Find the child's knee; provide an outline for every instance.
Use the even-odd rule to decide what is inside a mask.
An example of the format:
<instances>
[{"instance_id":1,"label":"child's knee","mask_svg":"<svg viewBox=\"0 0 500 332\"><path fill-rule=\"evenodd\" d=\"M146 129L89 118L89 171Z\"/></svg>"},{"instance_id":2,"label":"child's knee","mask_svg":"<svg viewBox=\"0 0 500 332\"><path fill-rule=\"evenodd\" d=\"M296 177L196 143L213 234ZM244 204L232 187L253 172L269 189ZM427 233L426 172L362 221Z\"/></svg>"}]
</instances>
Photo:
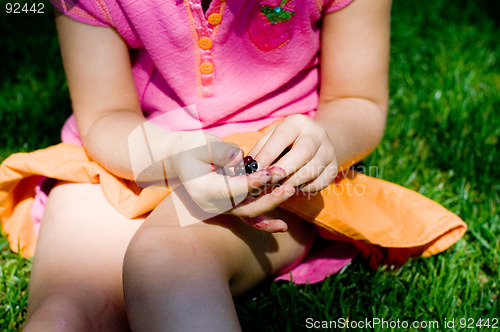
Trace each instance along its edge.
<instances>
[{"instance_id":1,"label":"child's knee","mask_svg":"<svg viewBox=\"0 0 500 332\"><path fill-rule=\"evenodd\" d=\"M126 318L123 313L119 314L117 310L105 310L99 313L91 305L93 301L89 299L86 300L80 296L76 296L72 292L68 291L67 292L55 293L38 302L36 306L29 309L28 318L25 325L24 331L32 332L33 331L59 331L63 332L72 331L103 331L108 329L108 327L115 326L117 331L121 328L128 326Z\"/></svg>"},{"instance_id":2,"label":"child's knee","mask_svg":"<svg viewBox=\"0 0 500 332\"><path fill-rule=\"evenodd\" d=\"M161 268L157 263L164 265L164 263L170 264L175 264L176 258L173 252L175 247L164 233L162 229L154 229L141 227L136 233L128 245L124 260L124 276L137 273L145 273L152 270Z\"/></svg>"},{"instance_id":3,"label":"child's knee","mask_svg":"<svg viewBox=\"0 0 500 332\"><path fill-rule=\"evenodd\" d=\"M202 240L196 241L197 237L179 228L147 227L142 227L135 235L129 244L125 257L123 269L124 283L125 287L136 285L140 287L146 283L157 282L171 285L191 279L193 275L201 271L212 270L212 273L221 274L216 267L218 259L211 252L204 249Z\"/></svg>"}]
</instances>

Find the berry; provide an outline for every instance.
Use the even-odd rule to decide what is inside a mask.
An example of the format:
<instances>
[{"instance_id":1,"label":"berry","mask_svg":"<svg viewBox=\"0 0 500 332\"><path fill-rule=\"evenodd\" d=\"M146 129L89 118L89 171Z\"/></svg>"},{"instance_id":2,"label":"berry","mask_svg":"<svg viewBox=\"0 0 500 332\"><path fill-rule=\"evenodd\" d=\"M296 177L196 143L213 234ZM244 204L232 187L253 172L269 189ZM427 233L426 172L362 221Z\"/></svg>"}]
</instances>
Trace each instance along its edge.
<instances>
[{"instance_id":1,"label":"berry","mask_svg":"<svg viewBox=\"0 0 500 332\"><path fill-rule=\"evenodd\" d=\"M253 172L257 171L258 167L257 161L253 160L250 162L245 164L245 170L247 174L253 173Z\"/></svg>"},{"instance_id":2,"label":"berry","mask_svg":"<svg viewBox=\"0 0 500 332\"><path fill-rule=\"evenodd\" d=\"M250 156L246 156L243 158L243 162L245 165L253 161L254 159Z\"/></svg>"},{"instance_id":3,"label":"berry","mask_svg":"<svg viewBox=\"0 0 500 332\"><path fill-rule=\"evenodd\" d=\"M239 164L234 167L234 171L235 175L239 175L250 174L258 170L258 163L250 156L246 156L243 158L243 162Z\"/></svg>"}]
</instances>

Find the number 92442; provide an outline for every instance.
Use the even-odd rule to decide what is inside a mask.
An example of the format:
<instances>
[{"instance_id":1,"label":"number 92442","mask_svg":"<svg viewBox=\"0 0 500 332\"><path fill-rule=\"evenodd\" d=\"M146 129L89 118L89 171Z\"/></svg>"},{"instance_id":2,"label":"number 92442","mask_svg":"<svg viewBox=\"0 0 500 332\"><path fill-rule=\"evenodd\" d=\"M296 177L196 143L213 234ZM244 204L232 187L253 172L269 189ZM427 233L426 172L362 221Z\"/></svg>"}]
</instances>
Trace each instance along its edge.
<instances>
[{"instance_id":1,"label":"number 92442","mask_svg":"<svg viewBox=\"0 0 500 332\"><path fill-rule=\"evenodd\" d=\"M6 3L5 6L5 10L7 14L43 14L44 12L44 3Z\"/></svg>"}]
</instances>

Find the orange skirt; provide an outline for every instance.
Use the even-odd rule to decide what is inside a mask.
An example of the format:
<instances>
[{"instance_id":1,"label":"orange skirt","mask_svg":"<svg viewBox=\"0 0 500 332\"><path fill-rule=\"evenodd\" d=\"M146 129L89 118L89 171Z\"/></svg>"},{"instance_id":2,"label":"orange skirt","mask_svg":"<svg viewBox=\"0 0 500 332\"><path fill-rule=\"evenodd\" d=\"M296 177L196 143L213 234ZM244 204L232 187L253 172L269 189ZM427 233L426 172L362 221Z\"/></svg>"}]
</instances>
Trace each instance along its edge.
<instances>
[{"instance_id":1,"label":"orange skirt","mask_svg":"<svg viewBox=\"0 0 500 332\"><path fill-rule=\"evenodd\" d=\"M315 195L297 194L280 206L317 225L320 235L327 239L353 242L374 268L383 265L400 265L412 257L434 255L446 249L457 241L466 232L466 225L460 218L437 203L420 194L395 184L375 178L350 170L321 192ZM170 193L170 189L141 189L134 182L115 177L95 162L89 159L83 147L62 143L46 149L12 155L0 165L0 218L3 231L7 234L11 249L25 256L32 256L36 248L37 235L31 215L36 186L43 177L79 183L100 183L107 199L119 212L131 219L142 217L151 211ZM248 152L261 136L263 132L234 133L223 140L234 143Z\"/></svg>"}]
</instances>

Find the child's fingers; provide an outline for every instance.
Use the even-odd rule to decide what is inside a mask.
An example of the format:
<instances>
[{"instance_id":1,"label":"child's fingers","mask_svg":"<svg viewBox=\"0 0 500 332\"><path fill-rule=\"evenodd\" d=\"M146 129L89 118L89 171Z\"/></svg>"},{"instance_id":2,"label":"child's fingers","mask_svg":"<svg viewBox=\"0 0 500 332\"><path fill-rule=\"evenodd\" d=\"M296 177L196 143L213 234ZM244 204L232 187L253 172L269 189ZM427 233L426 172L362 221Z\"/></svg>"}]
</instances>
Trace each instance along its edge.
<instances>
[{"instance_id":1,"label":"child's fingers","mask_svg":"<svg viewBox=\"0 0 500 332\"><path fill-rule=\"evenodd\" d=\"M243 175L232 177L226 177L225 180L227 185L225 190L229 190L224 194L228 194L228 197L233 197L236 205L240 203L251 191L260 189L268 183L269 183L272 178L272 173L266 170L262 170L247 175Z\"/></svg>"},{"instance_id":2,"label":"child's fingers","mask_svg":"<svg viewBox=\"0 0 500 332\"><path fill-rule=\"evenodd\" d=\"M173 165L176 170L176 174L183 182L187 182L196 179L209 175L215 170L221 167L232 167L241 162L243 158L243 152L237 145L215 140L204 145L192 148L189 149L169 157L170 164ZM226 174L232 174L228 168Z\"/></svg>"},{"instance_id":3,"label":"child's fingers","mask_svg":"<svg viewBox=\"0 0 500 332\"><path fill-rule=\"evenodd\" d=\"M206 163L211 164L217 165L223 167L231 167L239 163L243 158L243 152L240 147L235 144L226 142L216 139L214 139L206 144L195 148L189 149L181 154L191 154L196 158Z\"/></svg>"},{"instance_id":4,"label":"child's fingers","mask_svg":"<svg viewBox=\"0 0 500 332\"><path fill-rule=\"evenodd\" d=\"M331 164L326 167L320 175L313 180L302 187L299 191L305 192L309 192L311 193L320 191L324 189L330 185L335 179L338 173L338 167L336 162L332 162Z\"/></svg>"},{"instance_id":5,"label":"child's fingers","mask_svg":"<svg viewBox=\"0 0 500 332\"><path fill-rule=\"evenodd\" d=\"M197 204L201 208L206 212L213 213L223 213L233 208L246 198L250 191L261 188L271 180L272 176L269 171L261 170L246 176L244 175L234 177L222 174L211 172L200 177L192 179L189 181L183 181L184 186L192 198Z\"/></svg>"},{"instance_id":6,"label":"child's fingers","mask_svg":"<svg viewBox=\"0 0 500 332\"><path fill-rule=\"evenodd\" d=\"M313 158L308 161L303 165L298 164L299 169L287 174L293 174L282 183L289 184L294 186L298 186L310 182L323 175L323 180L329 179L327 175L333 176L332 182L337 173L335 157L333 150L326 147L323 144L317 151ZM287 161L289 157L293 158L294 151L293 150L283 157L283 161L280 160L275 166L286 167ZM297 149L299 154L306 152ZM272 181L276 181L274 177Z\"/></svg>"},{"instance_id":7,"label":"child's fingers","mask_svg":"<svg viewBox=\"0 0 500 332\"><path fill-rule=\"evenodd\" d=\"M276 232L283 232L287 231L288 227L284 221L280 219L273 219L265 215L261 215L253 218L247 217L240 217L240 219L249 225L260 230L273 233Z\"/></svg>"},{"instance_id":8,"label":"child's fingers","mask_svg":"<svg viewBox=\"0 0 500 332\"><path fill-rule=\"evenodd\" d=\"M266 213L273 210L288 199L295 194L295 187L288 185L284 185L277 188L268 194L262 195L256 198L237 206L228 212L231 214L241 217L249 217L258 216Z\"/></svg>"},{"instance_id":9,"label":"child's fingers","mask_svg":"<svg viewBox=\"0 0 500 332\"><path fill-rule=\"evenodd\" d=\"M260 151L264 145L266 143L273 132L275 128L271 129L273 130L268 131L265 135L260 138L254 146L248 153L249 156L256 156Z\"/></svg>"},{"instance_id":10,"label":"child's fingers","mask_svg":"<svg viewBox=\"0 0 500 332\"><path fill-rule=\"evenodd\" d=\"M294 127L287 126L280 124L269 134L269 137L264 136L262 139L264 143L257 153L253 155L254 159L257 160L262 167L266 167L270 166L273 161L288 147L292 145L296 140L300 132L292 128Z\"/></svg>"},{"instance_id":11,"label":"child's fingers","mask_svg":"<svg viewBox=\"0 0 500 332\"><path fill-rule=\"evenodd\" d=\"M319 154L317 157L317 152L319 147L320 147L319 143L315 141L315 139L310 136L303 136L296 140L289 152L279 159L274 165L275 166L285 170L285 177L293 174L300 171L305 166L311 163L315 159L323 159ZM281 180L280 178L273 178L274 182ZM312 163L313 165L316 163Z\"/></svg>"},{"instance_id":12,"label":"child's fingers","mask_svg":"<svg viewBox=\"0 0 500 332\"><path fill-rule=\"evenodd\" d=\"M209 150L209 159L204 160L219 166L226 167L232 167L240 163L243 159L243 152L241 148L235 144L231 143L223 142L215 142L208 144Z\"/></svg>"}]
</instances>

